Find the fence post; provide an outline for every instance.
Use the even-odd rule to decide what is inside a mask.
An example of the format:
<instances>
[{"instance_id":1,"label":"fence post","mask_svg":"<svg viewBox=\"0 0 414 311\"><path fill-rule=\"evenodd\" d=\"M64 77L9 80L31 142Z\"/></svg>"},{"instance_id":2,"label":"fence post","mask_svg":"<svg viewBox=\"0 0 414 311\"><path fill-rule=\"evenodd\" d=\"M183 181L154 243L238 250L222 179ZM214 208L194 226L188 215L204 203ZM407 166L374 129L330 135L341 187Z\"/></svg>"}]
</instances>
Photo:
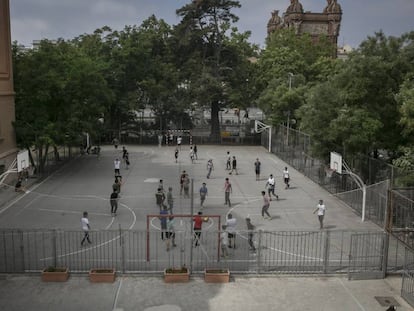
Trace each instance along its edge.
<instances>
[{"instance_id":1,"label":"fence post","mask_svg":"<svg viewBox=\"0 0 414 311\"><path fill-rule=\"evenodd\" d=\"M389 247L390 233L386 232L384 232L383 239L383 243L384 243L383 247L383 251L382 266L383 276L381 277L385 278L386 276L387 271L388 267L388 259Z\"/></svg>"},{"instance_id":2,"label":"fence post","mask_svg":"<svg viewBox=\"0 0 414 311\"><path fill-rule=\"evenodd\" d=\"M325 231L324 248L323 265L323 273L326 274L328 270L329 262L329 253L330 237L330 233L329 231Z\"/></svg>"},{"instance_id":3,"label":"fence post","mask_svg":"<svg viewBox=\"0 0 414 311\"><path fill-rule=\"evenodd\" d=\"M120 238L121 256L121 268L123 275L125 272L125 253L124 238L122 232L121 224L119 224L119 234Z\"/></svg>"},{"instance_id":4,"label":"fence post","mask_svg":"<svg viewBox=\"0 0 414 311\"><path fill-rule=\"evenodd\" d=\"M54 267L57 267L57 239L56 234L57 234L56 230L52 230L52 249L53 257Z\"/></svg>"},{"instance_id":5,"label":"fence post","mask_svg":"<svg viewBox=\"0 0 414 311\"><path fill-rule=\"evenodd\" d=\"M384 227L385 231L391 233L393 228L393 223L392 218L393 220L393 215L394 195L393 190L389 189L387 192L387 206L386 206Z\"/></svg>"},{"instance_id":6,"label":"fence post","mask_svg":"<svg viewBox=\"0 0 414 311\"><path fill-rule=\"evenodd\" d=\"M261 271L261 261L262 243L262 235L263 231L261 230L259 230L258 234L257 257L256 255L257 262L257 273L258 275Z\"/></svg>"},{"instance_id":7,"label":"fence post","mask_svg":"<svg viewBox=\"0 0 414 311\"><path fill-rule=\"evenodd\" d=\"M25 265L24 250L24 242L23 231L21 230L19 230L20 241L21 263L21 267L22 271L25 271L26 269ZM6 253L5 251L4 253ZM7 272L6 270L5 272Z\"/></svg>"}]
</instances>

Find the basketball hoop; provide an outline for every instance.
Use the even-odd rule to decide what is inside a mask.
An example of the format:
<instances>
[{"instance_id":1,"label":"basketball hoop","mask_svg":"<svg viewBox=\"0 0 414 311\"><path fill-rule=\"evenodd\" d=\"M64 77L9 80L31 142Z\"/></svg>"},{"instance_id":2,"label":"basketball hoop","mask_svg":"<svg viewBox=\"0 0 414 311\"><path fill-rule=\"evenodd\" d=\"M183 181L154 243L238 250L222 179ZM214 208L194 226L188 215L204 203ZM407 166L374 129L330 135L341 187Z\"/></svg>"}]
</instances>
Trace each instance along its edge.
<instances>
[{"instance_id":1,"label":"basketball hoop","mask_svg":"<svg viewBox=\"0 0 414 311\"><path fill-rule=\"evenodd\" d=\"M333 173L337 171L335 169L327 168L325 169L326 175L328 178L331 178Z\"/></svg>"},{"instance_id":2,"label":"basketball hoop","mask_svg":"<svg viewBox=\"0 0 414 311\"><path fill-rule=\"evenodd\" d=\"M264 123L257 120L255 120L254 131L257 133L261 133L266 130L268 130L269 133L268 138L268 151L271 152L272 134L272 127L271 125L267 125Z\"/></svg>"},{"instance_id":3,"label":"basketball hoop","mask_svg":"<svg viewBox=\"0 0 414 311\"><path fill-rule=\"evenodd\" d=\"M256 133L260 133L266 130L267 129L271 128L271 126L269 125L264 124L264 123L257 120L255 120L254 127L254 129Z\"/></svg>"}]
</instances>

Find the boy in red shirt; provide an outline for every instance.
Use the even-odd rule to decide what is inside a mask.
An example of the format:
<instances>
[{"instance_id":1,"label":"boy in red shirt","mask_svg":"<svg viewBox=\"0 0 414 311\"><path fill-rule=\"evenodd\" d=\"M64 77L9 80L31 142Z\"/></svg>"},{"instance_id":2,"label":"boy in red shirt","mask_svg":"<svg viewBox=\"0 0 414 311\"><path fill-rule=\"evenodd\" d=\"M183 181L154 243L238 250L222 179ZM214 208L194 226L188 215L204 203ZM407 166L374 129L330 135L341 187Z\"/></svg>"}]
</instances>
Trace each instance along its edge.
<instances>
[{"instance_id":1,"label":"boy in red shirt","mask_svg":"<svg viewBox=\"0 0 414 311\"><path fill-rule=\"evenodd\" d=\"M202 216L202 212L198 212L198 215L194 216L193 220L194 224L193 228L194 230L194 240L195 242L194 246L196 247L200 244L199 243L201 237L201 233L203 220L201 214Z\"/></svg>"}]
</instances>

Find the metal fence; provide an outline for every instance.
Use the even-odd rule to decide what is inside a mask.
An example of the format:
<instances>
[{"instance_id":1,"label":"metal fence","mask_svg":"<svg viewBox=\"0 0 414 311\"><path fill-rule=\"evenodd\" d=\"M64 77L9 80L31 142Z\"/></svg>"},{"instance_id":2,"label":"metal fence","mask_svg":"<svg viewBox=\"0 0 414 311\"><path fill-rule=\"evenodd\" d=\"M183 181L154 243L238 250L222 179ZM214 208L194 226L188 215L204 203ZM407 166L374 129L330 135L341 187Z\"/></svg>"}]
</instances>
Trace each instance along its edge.
<instances>
[{"instance_id":1,"label":"metal fence","mask_svg":"<svg viewBox=\"0 0 414 311\"><path fill-rule=\"evenodd\" d=\"M365 156L346 157L347 164L358 174L367 185L365 218L372 221L387 231L385 240L354 236L351 243L350 257L348 271L350 278L383 277L386 273L402 271L402 285L401 296L414 307L414 173L401 170L381 160ZM329 174L328 166L321 160L310 157L311 136L282 126L272 130L272 146L271 151L315 182L339 198L355 210L358 214L362 215L362 192L348 175ZM268 148L268 132L263 132L262 137L262 145ZM352 252L357 253L358 261L352 256ZM386 265L384 270L374 268ZM353 271L354 267L359 267L359 271ZM364 253L364 251L369 251L372 255ZM383 248L383 253L378 251Z\"/></svg>"},{"instance_id":2,"label":"metal fence","mask_svg":"<svg viewBox=\"0 0 414 311\"><path fill-rule=\"evenodd\" d=\"M312 231L308 232L290 231L258 231L254 233L255 252L249 249L247 232L241 230L236 237L236 248L228 248L228 257L222 257L218 231L203 231L200 246L194 247L191 231L176 231L175 240L177 246L167 251L166 241L161 239L160 231L108 230L90 232L92 244L79 245L84 233L80 231L41 230L5 230L0 230L0 273L14 273L37 272L48 266L66 266L73 272L85 272L92 268L114 268L121 273L158 273L169 267L187 266L194 273L200 273L206 268L229 268L233 273L288 274L310 274L353 273L367 277L374 271L381 273L403 271L405 246L391 235L381 232L327 231Z\"/></svg>"},{"instance_id":3,"label":"metal fence","mask_svg":"<svg viewBox=\"0 0 414 311\"><path fill-rule=\"evenodd\" d=\"M405 259L404 270L402 274L402 281L401 296L412 306L414 306L414 252L406 247L405 254Z\"/></svg>"},{"instance_id":4,"label":"metal fence","mask_svg":"<svg viewBox=\"0 0 414 311\"><path fill-rule=\"evenodd\" d=\"M367 186L366 210L365 219L373 221L382 228L388 226L386 230L411 230L414 237L414 218L413 205L414 191L411 187L414 183L414 173L404 171L387 163L383 160L361 155L351 157L347 156L345 160L354 173L358 174ZM283 160L331 193L335 195L355 210L358 214L362 215L362 191L350 175L333 173L329 172L329 165L322 160L310 156L311 150L311 137L306 133L281 125L272 129L271 151ZM269 148L269 132L265 130L262 134L262 145Z\"/></svg>"}]
</instances>

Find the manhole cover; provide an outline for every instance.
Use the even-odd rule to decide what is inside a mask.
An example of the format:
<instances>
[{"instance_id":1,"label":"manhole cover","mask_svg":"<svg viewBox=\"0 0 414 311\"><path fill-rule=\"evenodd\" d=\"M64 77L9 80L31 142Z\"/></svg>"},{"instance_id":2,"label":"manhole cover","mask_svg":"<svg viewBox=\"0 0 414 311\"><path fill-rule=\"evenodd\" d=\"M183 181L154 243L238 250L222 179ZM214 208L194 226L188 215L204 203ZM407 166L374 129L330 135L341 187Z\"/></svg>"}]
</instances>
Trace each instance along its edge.
<instances>
[{"instance_id":1,"label":"manhole cover","mask_svg":"<svg viewBox=\"0 0 414 311\"><path fill-rule=\"evenodd\" d=\"M381 306L386 307L393 305L394 306L399 307L400 305L396 300L396 299L392 297L382 296L375 296L375 298L379 303Z\"/></svg>"}]
</instances>

